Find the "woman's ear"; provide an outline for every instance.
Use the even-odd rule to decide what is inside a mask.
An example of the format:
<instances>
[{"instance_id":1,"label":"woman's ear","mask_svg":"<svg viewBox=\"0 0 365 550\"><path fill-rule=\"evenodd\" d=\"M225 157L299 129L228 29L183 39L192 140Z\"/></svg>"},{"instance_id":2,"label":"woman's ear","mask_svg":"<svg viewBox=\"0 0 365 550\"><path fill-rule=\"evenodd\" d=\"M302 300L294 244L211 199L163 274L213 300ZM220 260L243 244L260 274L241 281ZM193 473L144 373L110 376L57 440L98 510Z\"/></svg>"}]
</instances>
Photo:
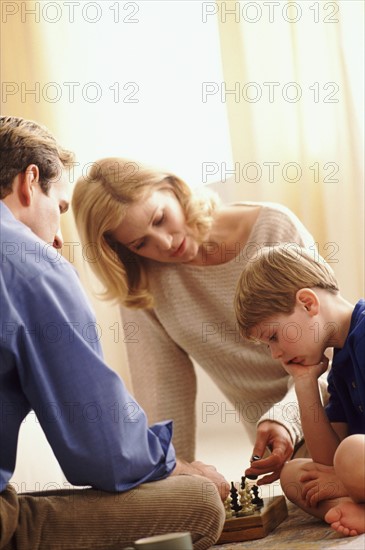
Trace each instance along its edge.
<instances>
[{"instance_id":1,"label":"woman's ear","mask_svg":"<svg viewBox=\"0 0 365 550\"><path fill-rule=\"evenodd\" d=\"M306 311L308 311L309 315L312 316L317 315L319 311L320 305L319 299L317 294L313 290L309 288L304 288L297 291L296 296L296 303L300 306L304 307Z\"/></svg>"},{"instance_id":2,"label":"woman's ear","mask_svg":"<svg viewBox=\"0 0 365 550\"><path fill-rule=\"evenodd\" d=\"M19 190L21 203L25 206L29 206L31 203L33 195L35 185L38 185L39 179L39 169L37 165L31 164L26 169L20 176L20 183Z\"/></svg>"}]
</instances>

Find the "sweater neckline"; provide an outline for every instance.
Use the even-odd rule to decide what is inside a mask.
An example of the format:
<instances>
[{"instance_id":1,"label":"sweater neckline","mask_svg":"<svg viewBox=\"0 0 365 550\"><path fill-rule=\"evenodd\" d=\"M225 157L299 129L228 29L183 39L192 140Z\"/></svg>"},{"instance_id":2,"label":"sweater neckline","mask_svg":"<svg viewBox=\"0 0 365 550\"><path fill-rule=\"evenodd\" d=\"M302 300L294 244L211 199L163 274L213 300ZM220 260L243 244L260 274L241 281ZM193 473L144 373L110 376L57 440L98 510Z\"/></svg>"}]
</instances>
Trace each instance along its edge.
<instances>
[{"instance_id":1,"label":"sweater neckline","mask_svg":"<svg viewBox=\"0 0 365 550\"><path fill-rule=\"evenodd\" d=\"M265 208L265 204L261 203L249 202L235 202L229 204L233 206L239 205L246 206L260 206L260 210L257 217L255 222L252 227L246 242L245 246L240 250L238 254L228 261L223 263L208 265L198 265L186 263L180 263L170 264L179 268L177 269L183 268L184 270L201 271L202 269L207 270L216 270L223 269L227 266L234 263L239 264L237 261L237 256L241 255L242 253L253 240L262 215Z\"/></svg>"}]
</instances>

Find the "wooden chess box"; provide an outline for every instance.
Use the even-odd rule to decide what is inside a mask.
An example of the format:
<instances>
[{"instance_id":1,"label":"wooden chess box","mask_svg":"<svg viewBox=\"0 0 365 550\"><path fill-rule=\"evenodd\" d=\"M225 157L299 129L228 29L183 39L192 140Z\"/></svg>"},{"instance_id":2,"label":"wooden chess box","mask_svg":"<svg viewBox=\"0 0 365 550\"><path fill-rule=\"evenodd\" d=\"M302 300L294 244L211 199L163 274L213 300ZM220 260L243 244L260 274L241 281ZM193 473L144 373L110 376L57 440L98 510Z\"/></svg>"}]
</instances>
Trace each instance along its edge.
<instances>
[{"instance_id":1,"label":"wooden chess box","mask_svg":"<svg viewBox=\"0 0 365 550\"><path fill-rule=\"evenodd\" d=\"M285 497L283 496L268 498L264 498L264 506L250 515L241 517L234 517L226 519L222 533L217 543L220 544L258 539L265 537L272 531L287 517L288 513Z\"/></svg>"}]
</instances>

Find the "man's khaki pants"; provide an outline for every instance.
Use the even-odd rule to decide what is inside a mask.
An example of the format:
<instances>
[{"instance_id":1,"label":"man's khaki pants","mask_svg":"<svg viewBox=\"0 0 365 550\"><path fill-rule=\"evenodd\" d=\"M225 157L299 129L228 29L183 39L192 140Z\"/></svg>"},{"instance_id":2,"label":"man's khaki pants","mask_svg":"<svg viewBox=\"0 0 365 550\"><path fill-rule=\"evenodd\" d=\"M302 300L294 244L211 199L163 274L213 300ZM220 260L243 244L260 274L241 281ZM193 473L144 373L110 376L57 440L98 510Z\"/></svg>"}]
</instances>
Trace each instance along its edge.
<instances>
[{"instance_id":1,"label":"man's khaki pants","mask_svg":"<svg viewBox=\"0 0 365 550\"><path fill-rule=\"evenodd\" d=\"M89 489L75 489L34 493L17 494L10 484L0 495L0 550L77 550L81 549L104 550L121 550L139 538L171 532L190 531L195 550L203 550L212 546L219 537L225 518L224 508L215 486L206 478L199 476L180 475L170 477L164 480L144 484L127 492L119 493L110 493Z\"/></svg>"}]
</instances>

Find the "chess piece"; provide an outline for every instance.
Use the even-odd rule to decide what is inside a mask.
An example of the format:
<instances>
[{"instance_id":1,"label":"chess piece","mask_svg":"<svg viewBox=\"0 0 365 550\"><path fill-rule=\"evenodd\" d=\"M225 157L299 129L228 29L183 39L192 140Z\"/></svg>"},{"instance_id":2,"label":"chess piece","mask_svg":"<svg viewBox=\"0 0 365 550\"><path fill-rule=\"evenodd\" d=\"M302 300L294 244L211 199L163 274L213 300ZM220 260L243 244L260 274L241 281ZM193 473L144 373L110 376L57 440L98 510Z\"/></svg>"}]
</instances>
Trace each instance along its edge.
<instances>
[{"instance_id":1,"label":"chess piece","mask_svg":"<svg viewBox=\"0 0 365 550\"><path fill-rule=\"evenodd\" d=\"M263 507L264 503L263 499L259 496L259 488L256 484L254 485L253 485L251 490L252 490L253 493L252 504L254 504L258 510L259 509L262 507Z\"/></svg>"},{"instance_id":2,"label":"chess piece","mask_svg":"<svg viewBox=\"0 0 365 550\"><path fill-rule=\"evenodd\" d=\"M231 503L231 509L237 514L242 508L238 500L238 492L233 482L231 482L231 484L230 495L232 500Z\"/></svg>"},{"instance_id":3,"label":"chess piece","mask_svg":"<svg viewBox=\"0 0 365 550\"><path fill-rule=\"evenodd\" d=\"M241 479L241 487L239 492L240 496L241 511L239 512L238 516L250 515L254 513L256 509L255 505L252 502L252 497L251 493L250 488L247 481L244 476Z\"/></svg>"},{"instance_id":4,"label":"chess piece","mask_svg":"<svg viewBox=\"0 0 365 550\"><path fill-rule=\"evenodd\" d=\"M251 474L249 475L246 476L246 477L251 480L255 480L259 477L257 475ZM253 457L252 455L251 463L256 461L261 459L260 458L258 455L254 455Z\"/></svg>"},{"instance_id":5,"label":"chess piece","mask_svg":"<svg viewBox=\"0 0 365 550\"><path fill-rule=\"evenodd\" d=\"M224 502L225 513L226 515L226 519L229 519L233 517L234 516L234 512L232 510L231 505L232 499L230 495L228 495Z\"/></svg>"}]
</instances>

